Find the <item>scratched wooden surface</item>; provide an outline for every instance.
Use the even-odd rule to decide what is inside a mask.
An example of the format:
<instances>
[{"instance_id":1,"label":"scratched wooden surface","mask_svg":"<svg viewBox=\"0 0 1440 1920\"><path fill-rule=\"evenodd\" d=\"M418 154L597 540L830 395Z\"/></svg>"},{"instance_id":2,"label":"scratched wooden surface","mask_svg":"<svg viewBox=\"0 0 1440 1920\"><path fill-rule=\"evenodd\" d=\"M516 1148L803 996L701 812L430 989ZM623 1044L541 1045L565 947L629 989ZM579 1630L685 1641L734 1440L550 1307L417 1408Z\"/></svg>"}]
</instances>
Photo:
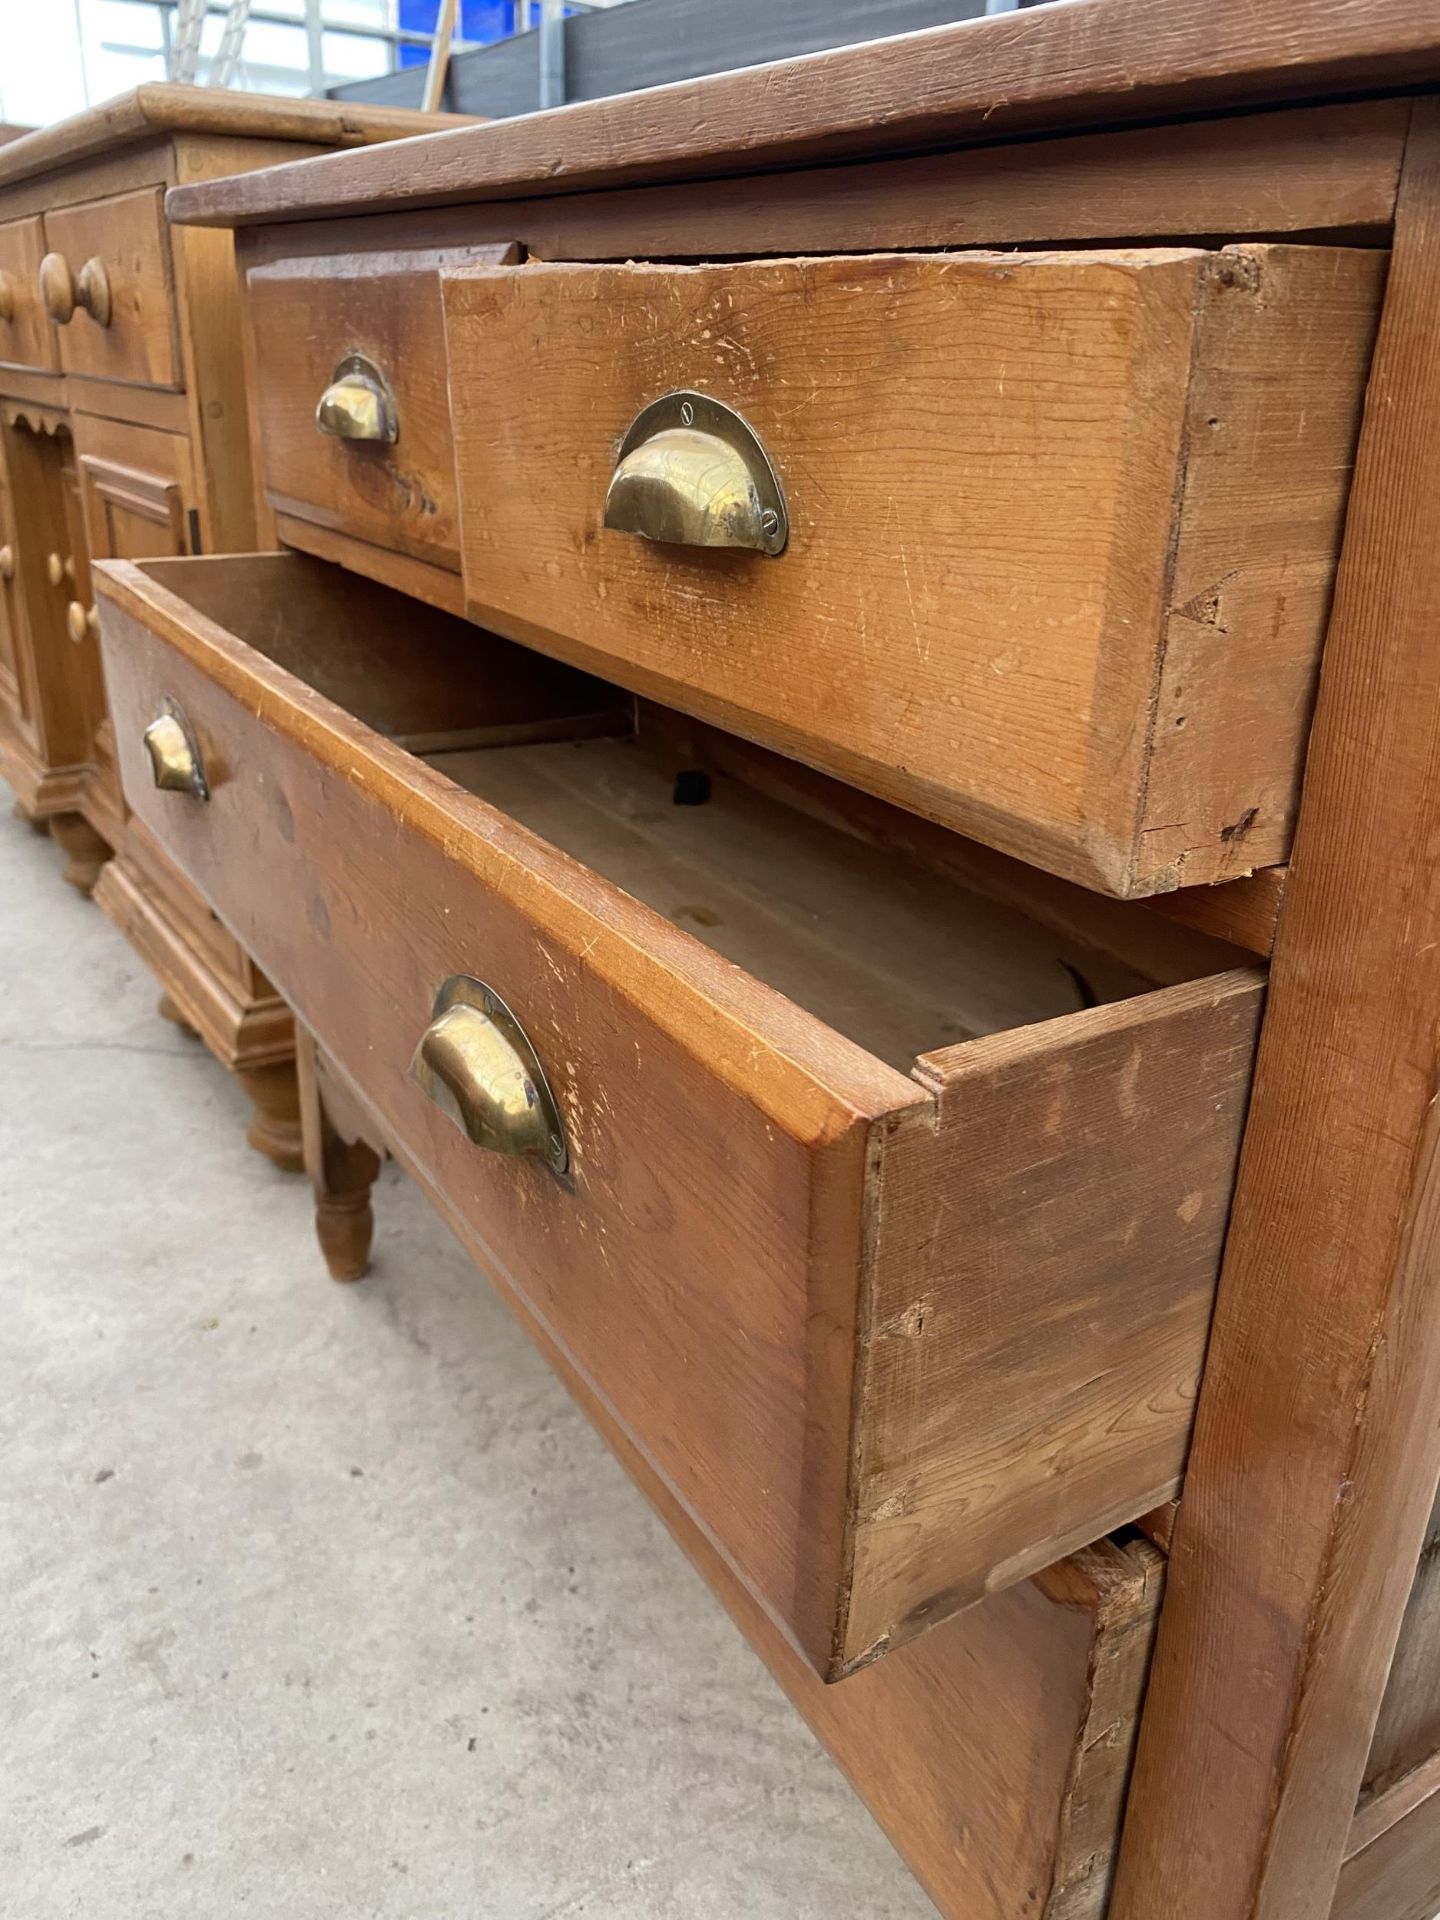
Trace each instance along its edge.
<instances>
[{"instance_id":1,"label":"scratched wooden surface","mask_svg":"<svg viewBox=\"0 0 1440 1920\"><path fill-rule=\"evenodd\" d=\"M1010 138L1018 134L1222 111L1262 103L1421 85L1440 77L1440 54L1429 0L1286 0L1210 0L1156 11L1151 0L1075 0L1063 10L1022 11L447 134L401 151L328 158L309 169L279 168L264 181L223 183L176 198L178 215L226 224L605 187L624 182L727 174Z\"/></svg>"},{"instance_id":2,"label":"scratched wooden surface","mask_svg":"<svg viewBox=\"0 0 1440 1920\"><path fill-rule=\"evenodd\" d=\"M307 1139L317 1167L317 1233L336 1277L353 1278L355 1248L369 1243L367 1142L393 1151L447 1221L581 1405L949 1920L1103 1920L1163 1581L1163 1557L1143 1541L1101 1541L941 1624L934 1632L833 1686L827 1686L775 1625L506 1276L488 1267L486 1250L453 1195L394 1137L333 1060L301 1042L301 1079Z\"/></svg>"},{"instance_id":3,"label":"scratched wooden surface","mask_svg":"<svg viewBox=\"0 0 1440 1920\"><path fill-rule=\"evenodd\" d=\"M254 344L253 388L255 434L267 498L275 511L316 521L372 544L458 571L460 556L437 255L425 250L301 257L253 267L247 276L246 297ZM394 445L340 441L316 431L316 407L342 359L358 351L375 363L391 392L399 431ZM499 244L459 250L472 261L500 264L514 251Z\"/></svg>"},{"instance_id":4,"label":"scratched wooden surface","mask_svg":"<svg viewBox=\"0 0 1440 1920\"><path fill-rule=\"evenodd\" d=\"M1440 1325L1434 1287L1437 1253L1435 1006L1440 995L1440 900L1431 848L1440 818L1440 657L1433 646L1440 586L1440 356L1433 315L1440 292L1440 124L1433 101L1417 112L1402 179L1390 276L1369 388L1295 846L1280 922L1244 1152L1129 1811L1114 1920L1149 1920L1188 1911L1218 1920L1310 1920L1328 1909L1440 1471L1435 1405L1440 1385Z\"/></svg>"},{"instance_id":5,"label":"scratched wooden surface","mask_svg":"<svg viewBox=\"0 0 1440 1920\"><path fill-rule=\"evenodd\" d=\"M365 594L375 597L365 710L386 711L384 635L391 677L447 724L474 733L479 714L455 709L454 688L483 689L482 634L432 614L415 657L392 595L340 575L330 622L312 599L325 567L296 557L192 561L103 571L108 670L130 800L436 1184L451 1194L488 1251L775 1620L823 1673L836 1673L1149 1506L1169 1491L1188 1423L1248 1062L1257 986L1248 974L1150 992L1122 962L1111 977L1122 1006L1066 1014L1079 997L1054 928L1014 932L1017 904L973 902L968 940L920 941L904 911L903 861L865 859L848 835L796 815L757 859L751 826L691 815L723 886L706 893L706 859L687 857L683 892L658 896L678 926L612 883L674 888L650 815L667 810L673 775L627 801L611 744L503 748L494 773L521 818L535 805L562 848L581 821L583 865L386 741L250 645L353 691L354 665L326 666ZM1074 1236L1049 1264L1016 1261L987 1311L1014 1326L1050 1327L1050 1342L1003 1430L971 1428L926 1388L902 1431L897 1390L853 1397L864 1300L889 1313L897 1286L916 1284L944 1326L975 1277L884 1239L881 1195L931 1179L936 1152L957 1213L1024 1236L1070 1225ZM437 985L452 972L478 972L513 1005L548 1065L573 1139L570 1179L479 1154L424 1101L405 1071ZM970 1138L950 1134L938 1090L869 1050L866 1002L893 989L910 1056L951 1037L931 1027L945 973L959 1032L1010 1021L1008 1066L961 1045L929 1058L932 1075L962 1074L994 1108L1000 1162L982 1170ZM214 766L211 804L195 808L139 779L133 745L162 689L182 700ZM892 1451L935 1493L918 1552L891 1526L853 1554L863 1482L856 1462ZM1056 1190L1078 1180L1142 1238L1162 1211L1143 1287ZM1037 1163L1036 1134L1074 1099L1072 1155ZM704 943L706 918L735 915L746 972ZM846 962L805 970L825 944L801 937L804 918L843 934ZM599 772L537 781L518 799L523 771L558 754ZM567 674L541 659L531 689L541 719ZM1146 1412L1117 1447L1114 1377ZM999 1326L994 1348L975 1345L973 1394L988 1365L1011 1366ZM1026 1464L1044 1435L1051 1461L1040 1485ZM1182 1194L1173 1153L1183 1140L1194 1161ZM425 713L406 707L407 735L428 733ZM446 625L454 636L453 679L443 675ZM886 1634L855 1639L883 1614Z\"/></svg>"},{"instance_id":6,"label":"scratched wooden surface","mask_svg":"<svg viewBox=\"0 0 1440 1920\"><path fill-rule=\"evenodd\" d=\"M1284 857L1383 261L1365 250L1258 248L1212 253L1172 249L1033 255L882 256L709 267L446 269L446 318L467 603L472 617L791 754L1054 871L1123 896L1220 881ZM616 439L647 401L683 386L721 397L752 422L783 479L791 513L790 546L779 559L657 545L601 527Z\"/></svg>"}]
</instances>

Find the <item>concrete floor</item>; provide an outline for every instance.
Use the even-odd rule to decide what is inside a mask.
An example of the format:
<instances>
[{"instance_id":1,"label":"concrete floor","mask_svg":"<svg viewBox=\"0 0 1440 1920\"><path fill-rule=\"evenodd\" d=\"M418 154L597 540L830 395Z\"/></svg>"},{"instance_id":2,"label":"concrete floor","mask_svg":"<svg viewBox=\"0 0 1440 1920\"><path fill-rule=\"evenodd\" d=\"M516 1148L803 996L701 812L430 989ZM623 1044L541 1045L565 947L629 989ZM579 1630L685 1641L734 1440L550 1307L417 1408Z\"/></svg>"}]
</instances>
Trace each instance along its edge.
<instances>
[{"instance_id":1,"label":"concrete floor","mask_svg":"<svg viewBox=\"0 0 1440 1920\"><path fill-rule=\"evenodd\" d=\"M61 882L58 849L0 814L0 1415L6 1468L0 1482L0 1701L0 1912L10 1920L253 1915L282 1920L921 1920L934 1911L727 1618L446 1232L392 1168L377 1188L377 1270L361 1288L330 1284L313 1249L307 1188L246 1149L243 1098L201 1047L155 1017L156 989L107 920Z\"/></svg>"}]
</instances>

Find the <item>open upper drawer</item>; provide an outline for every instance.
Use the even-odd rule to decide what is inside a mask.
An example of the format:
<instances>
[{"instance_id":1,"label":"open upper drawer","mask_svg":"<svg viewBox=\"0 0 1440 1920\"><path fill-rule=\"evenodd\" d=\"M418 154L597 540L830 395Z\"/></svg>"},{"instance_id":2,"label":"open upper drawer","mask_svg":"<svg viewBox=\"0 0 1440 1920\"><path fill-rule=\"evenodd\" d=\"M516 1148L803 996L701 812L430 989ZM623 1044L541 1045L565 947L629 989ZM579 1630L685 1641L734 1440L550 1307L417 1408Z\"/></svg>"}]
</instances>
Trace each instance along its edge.
<instances>
[{"instance_id":1,"label":"open upper drawer","mask_svg":"<svg viewBox=\"0 0 1440 1920\"><path fill-rule=\"evenodd\" d=\"M1261 977L1144 911L1104 902L942 834L946 855L923 861L849 831L843 789L788 804L783 765L744 765L670 714L634 709L609 686L320 562L293 554L100 566L104 656L127 798L362 1094L421 1181L444 1199L780 1628L831 1678L1164 1500L1179 1481L1207 1329L1259 1016Z\"/></svg>"},{"instance_id":2,"label":"open upper drawer","mask_svg":"<svg viewBox=\"0 0 1440 1920\"><path fill-rule=\"evenodd\" d=\"M252 401L263 490L288 539L299 546L321 534L342 537L350 563L370 572L395 553L458 574L460 557L439 275L441 257L460 263L501 263L516 256L514 246L497 245L438 252L431 248L282 255L249 265L245 276Z\"/></svg>"},{"instance_id":3,"label":"open upper drawer","mask_svg":"<svg viewBox=\"0 0 1440 1920\"><path fill-rule=\"evenodd\" d=\"M481 623L770 746L1052 871L1121 897L1225 880L1286 857L1384 266L1384 254L1319 245L882 255L707 264L445 266L444 303L466 608Z\"/></svg>"}]
</instances>

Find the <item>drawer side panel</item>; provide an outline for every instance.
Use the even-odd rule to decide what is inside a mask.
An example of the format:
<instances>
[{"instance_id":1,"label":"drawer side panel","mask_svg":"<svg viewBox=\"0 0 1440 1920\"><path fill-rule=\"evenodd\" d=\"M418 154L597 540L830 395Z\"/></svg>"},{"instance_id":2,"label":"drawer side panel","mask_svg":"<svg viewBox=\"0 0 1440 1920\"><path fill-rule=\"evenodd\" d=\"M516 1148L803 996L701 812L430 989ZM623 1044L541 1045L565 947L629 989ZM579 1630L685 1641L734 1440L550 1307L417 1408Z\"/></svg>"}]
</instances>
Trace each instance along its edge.
<instances>
[{"instance_id":1,"label":"drawer side panel","mask_svg":"<svg viewBox=\"0 0 1440 1920\"><path fill-rule=\"evenodd\" d=\"M920 1631L934 1618L1149 1510L1176 1491L1186 1452L1231 1198L1263 995L1263 975L1245 969L930 1055L920 1065L940 1101L937 1128L899 1122L886 1144L878 1187L875 1261L861 1361L866 1422L857 1437L854 1561L843 1661L860 1662Z\"/></svg>"}]
</instances>

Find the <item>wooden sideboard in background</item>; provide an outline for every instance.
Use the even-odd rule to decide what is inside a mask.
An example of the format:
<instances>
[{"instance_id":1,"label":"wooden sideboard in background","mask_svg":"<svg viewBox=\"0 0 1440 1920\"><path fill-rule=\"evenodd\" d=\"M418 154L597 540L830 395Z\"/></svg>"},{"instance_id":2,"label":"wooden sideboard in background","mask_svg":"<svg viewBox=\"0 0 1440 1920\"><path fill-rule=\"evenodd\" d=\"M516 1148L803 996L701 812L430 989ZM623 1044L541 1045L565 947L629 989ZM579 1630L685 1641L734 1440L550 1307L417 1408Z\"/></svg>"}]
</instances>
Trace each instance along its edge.
<instances>
[{"instance_id":1,"label":"wooden sideboard in background","mask_svg":"<svg viewBox=\"0 0 1440 1920\"><path fill-rule=\"evenodd\" d=\"M0 769L23 813L67 852L67 877L94 897L123 930L162 983L162 1011L196 1033L240 1080L254 1103L251 1143L285 1167L301 1164L291 1016L280 995L124 808L95 632L92 560L248 550L257 538L233 252L228 236L170 229L162 207L166 189L344 147L400 138L437 124L434 115L149 84L65 122L18 136L0 147Z\"/></svg>"}]
</instances>

